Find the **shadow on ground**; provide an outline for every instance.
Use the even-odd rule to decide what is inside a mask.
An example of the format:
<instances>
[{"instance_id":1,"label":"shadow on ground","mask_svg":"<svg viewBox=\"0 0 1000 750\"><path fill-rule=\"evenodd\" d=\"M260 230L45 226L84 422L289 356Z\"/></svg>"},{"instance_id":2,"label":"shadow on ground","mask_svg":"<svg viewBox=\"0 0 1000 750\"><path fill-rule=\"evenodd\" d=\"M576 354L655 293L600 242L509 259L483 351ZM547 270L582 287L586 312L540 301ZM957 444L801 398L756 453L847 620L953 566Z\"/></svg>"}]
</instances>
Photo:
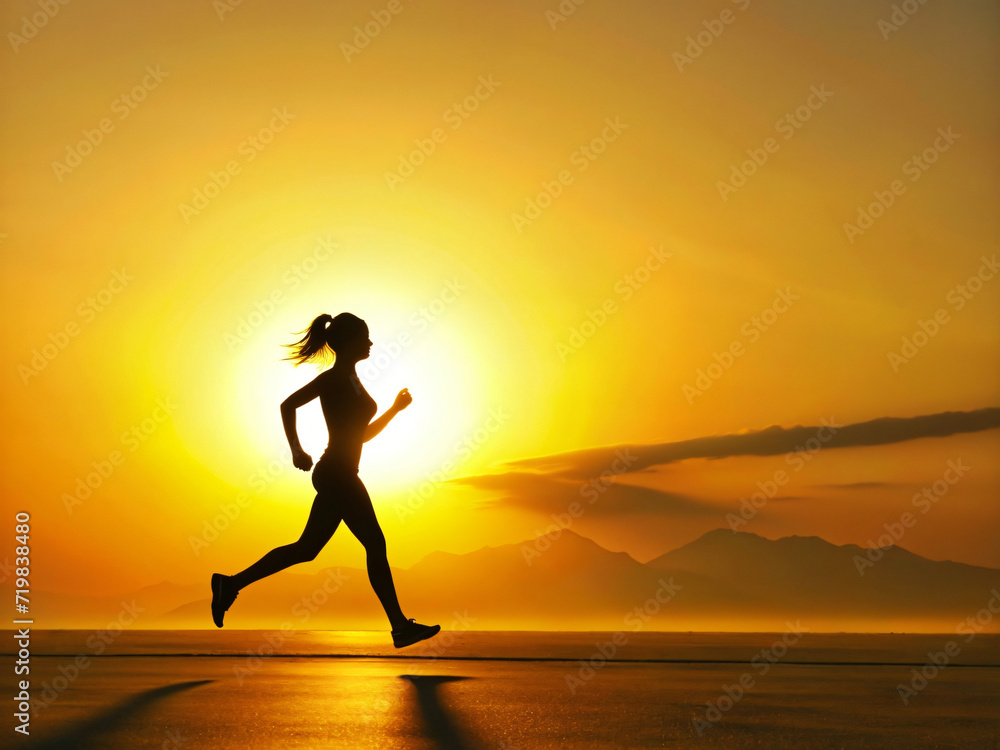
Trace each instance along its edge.
<instances>
[{"instance_id":1,"label":"shadow on ground","mask_svg":"<svg viewBox=\"0 0 1000 750\"><path fill-rule=\"evenodd\" d=\"M139 693L111 708L91 718L75 723L53 736L25 746L31 750L69 750L75 748L84 748L99 743L103 736L118 729L138 714L157 702L174 694L196 687L213 682L213 680L200 680L177 683L156 688Z\"/></svg>"},{"instance_id":2,"label":"shadow on ground","mask_svg":"<svg viewBox=\"0 0 1000 750\"><path fill-rule=\"evenodd\" d=\"M400 675L400 678L411 682L414 686L422 723L423 735L440 750L478 750L483 746L466 729L459 726L455 718L441 703L438 688L443 684L472 678L460 676L407 675Z\"/></svg>"}]
</instances>

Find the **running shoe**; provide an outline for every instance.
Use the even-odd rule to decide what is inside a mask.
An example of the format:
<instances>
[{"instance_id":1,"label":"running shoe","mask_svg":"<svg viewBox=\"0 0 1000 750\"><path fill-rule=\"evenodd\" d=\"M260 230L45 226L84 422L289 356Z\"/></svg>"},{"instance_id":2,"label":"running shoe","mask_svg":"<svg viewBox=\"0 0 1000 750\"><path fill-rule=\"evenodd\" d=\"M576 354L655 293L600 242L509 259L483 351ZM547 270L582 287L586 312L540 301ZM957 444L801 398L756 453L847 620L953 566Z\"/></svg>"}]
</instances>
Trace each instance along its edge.
<instances>
[{"instance_id":1,"label":"running shoe","mask_svg":"<svg viewBox=\"0 0 1000 750\"><path fill-rule=\"evenodd\" d=\"M414 618L410 618L406 623L398 629L391 631L394 647L399 648L413 644L431 637L437 634L440 630L440 625L427 625L416 623Z\"/></svg>"},{"instance_id":2,"label":"running shoe","mask_svg":"<svg viewBox=\"0 0 1000 750\"><path fill-rule=\"evenodd\" d=\"M233 585L231 576L216 573L211 576L211 584L213 596L211 605L212 617L215 624L219 628L223 627L223 617L238 596L238 592Z\"/></svg>"}]
</instances>

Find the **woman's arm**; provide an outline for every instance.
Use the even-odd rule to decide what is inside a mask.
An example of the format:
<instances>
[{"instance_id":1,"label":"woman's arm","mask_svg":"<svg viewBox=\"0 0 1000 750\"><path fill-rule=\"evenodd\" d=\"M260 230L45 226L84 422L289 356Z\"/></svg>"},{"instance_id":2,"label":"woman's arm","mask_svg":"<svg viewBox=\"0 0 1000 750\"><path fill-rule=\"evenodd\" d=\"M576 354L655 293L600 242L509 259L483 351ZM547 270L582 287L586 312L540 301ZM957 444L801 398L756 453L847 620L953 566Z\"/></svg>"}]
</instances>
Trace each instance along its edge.
<instances>
[{"instance_id":1,"label":"woman's arm","mask_svg":"<svg viewBox=\"0 0 1000 750\"><path fill-rule=\"evenodd\" d=\"M380 433L393 417L412 402L412 398L408 392L404 387L398 394L392 406L388 409L379 417L371 422L366 428L363 438L363 442L367 442Z\"/></svg>"},{"instance_id":2,"label":"woman's arm","mask_svg":"<svg viewBox=\"0 0 1000 750\"><path fill-rule=\"evenodd\" d=\"M296 409L317 397L320 391L319 376L311 382L288 397L280 406L280 410L286 436L292 453L293 465L304 471L308 471L312 465L312 459L302 448L296 431Z\"/></svg>"}]
</instances>

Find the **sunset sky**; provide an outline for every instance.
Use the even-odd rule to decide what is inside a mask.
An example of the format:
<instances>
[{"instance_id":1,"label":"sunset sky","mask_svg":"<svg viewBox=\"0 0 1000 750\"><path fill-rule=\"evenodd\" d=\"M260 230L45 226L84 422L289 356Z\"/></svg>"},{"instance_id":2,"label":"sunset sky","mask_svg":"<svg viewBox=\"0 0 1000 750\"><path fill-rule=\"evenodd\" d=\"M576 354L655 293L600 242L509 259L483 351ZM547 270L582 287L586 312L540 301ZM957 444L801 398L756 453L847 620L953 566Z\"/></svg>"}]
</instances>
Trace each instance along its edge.
<instances>
[{"instance_id":1,"label":"sunset sky","mask_svg":"<svg viewBox=\"0 0 1000 750\"><path fill-rule=\"evenodd\" d=\"M6 330L3 394L4 509L31 512L34 587L100 595L164 581L193 582L244 568L269 549L298 538L314 494L308 474L292 468L277 406L318 371L281 360L287 344L320 313L352 312L367 320L375 347L357 371L382 412L404 386L414 402L365 448L360 469L386 533L391 564L405 568L433 550L460 552L537 537L588 480L614 470L620 482L573 523L573 530L644 562L717 527L780 468L792 478L743 529L772 538L796 534L867 546L956 460L970 468L898 543L917 554L1000 568L998 427L937 437L821 449L794 472L785 454L695 456L620 473L612 467L614 448L579 464L580 451L607 446L670 444L717 435L972 411L1000 406L998 7L984 0L926 4L892 29L890 3L848 2L587 2L561 17L558 2L275 2L67 3L49 19L34 1L4 4L0 233ZM363 565L363 548L343 527L308 571L335 563ZM303 446L318 459L326 440L318 400L298 411ZM206 530L228 508L227 526L206 542ZM79 487L103 467L109 469L85 498Z\"/></svg>"}]
</instances>

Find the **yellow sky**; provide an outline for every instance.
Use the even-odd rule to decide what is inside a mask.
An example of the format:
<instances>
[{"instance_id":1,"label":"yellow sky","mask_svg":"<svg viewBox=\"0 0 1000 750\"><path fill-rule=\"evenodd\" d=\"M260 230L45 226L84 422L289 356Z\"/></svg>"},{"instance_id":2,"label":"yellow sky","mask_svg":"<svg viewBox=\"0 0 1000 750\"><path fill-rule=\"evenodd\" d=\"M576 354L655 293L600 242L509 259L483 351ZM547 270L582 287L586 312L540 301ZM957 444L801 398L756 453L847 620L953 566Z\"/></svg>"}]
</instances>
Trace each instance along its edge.
<instances>
[{"instance_id":1,"label":"yellow sky","mask_svg":"<svg viewBox=\"0 0 1000 750\"><path fill-rule=\"evenodd\" d=\"M207 0L145 6L102 1L64 5L32 35L37 3L15 1L4 8L2 194L3 295L8 323L3 386L5 507L33 512L38 587L96 592L240 569L272 546L296 539L313 495L309 477L279 459L285 444L277 404L316 373L281 361L282 348L320 312L351 311L367 320L376 349L358 371L382 411L407 386L415 402L365 449L361 470L387 531L392 564L408 565L433 549L461 551L523 539L547 523L545 514L477 507L489 494L458 485L437 486L416 515L399 516L398 505L434 471L442 479L497 470L498 462L601 445L668 442L745 430L984 408L998 404L1000 281L964 296L958 285L987 274L998 240L996 6L927 4L894 32L878 27L891 11L852 1L812 12L793 2L585 3L563 21L545 17L558 4L399 2L389 22L356 53L356 28L386 17L388 3L245 2L222 14ZM1000 566L989 526L996 523L995 431L826 456L807 484L872 481L919 485L959 452L980 466L941 512L941 526L915 531L910 549L924 555ZM897 486L842 503L821 496L771 516L759 533L819 535L837 543L864 543L911 495ZM654 520L588 520L581 533L646 560L725 522L663 515ZM771 466L764 458L687 462L659 486L733 503ZM194 554L189 540L244 492L250 499L216 541ZM68 508L63 496L117 451L122 459L89 498ZM317 457L324 444L317 402L300 412L303 444ZM937 331L903 365L888 358L941 310ZM342 531L320 563L360 561L362 548ZM893 201L861 234L847 229L878 192ZM686 389L735 345L738 356L697 396ZM677 57L717 26L724 9L730 22L688 63ZM761 163L734 189L733 170L755 155Z\"/></svg>"}]
</instances>

